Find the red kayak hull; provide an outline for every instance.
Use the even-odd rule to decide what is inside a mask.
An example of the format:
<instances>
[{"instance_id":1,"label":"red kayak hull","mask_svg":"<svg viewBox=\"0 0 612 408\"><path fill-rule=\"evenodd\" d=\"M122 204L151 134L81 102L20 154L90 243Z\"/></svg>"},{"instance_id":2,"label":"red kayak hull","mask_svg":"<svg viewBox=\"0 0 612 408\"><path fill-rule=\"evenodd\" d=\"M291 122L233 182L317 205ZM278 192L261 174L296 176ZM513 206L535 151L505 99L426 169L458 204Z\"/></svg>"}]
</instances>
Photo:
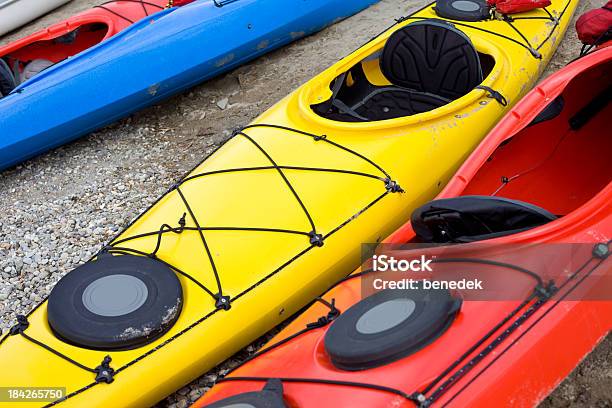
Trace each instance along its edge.
<instances>
[{"instance_id":1,"label":"red kayak hull","mask_svg":"<svg viewBox=\"0 0 612 408\"><path fill-rule=\"evenodd\" d=\"M0 47L0 57L12 57L17 58L21 61L25 61L37 59L45 59L56 63L95 45L104 40L113 36L128 27L135 22L166 8L169 0L123 1L119 0L105 3L83 12L4 46ZM58 43L53 40L74 32L80 29L81 31L75 41L70 43ZM95 30L88 29L95 26Z\"/></svg>"}]
</instances>

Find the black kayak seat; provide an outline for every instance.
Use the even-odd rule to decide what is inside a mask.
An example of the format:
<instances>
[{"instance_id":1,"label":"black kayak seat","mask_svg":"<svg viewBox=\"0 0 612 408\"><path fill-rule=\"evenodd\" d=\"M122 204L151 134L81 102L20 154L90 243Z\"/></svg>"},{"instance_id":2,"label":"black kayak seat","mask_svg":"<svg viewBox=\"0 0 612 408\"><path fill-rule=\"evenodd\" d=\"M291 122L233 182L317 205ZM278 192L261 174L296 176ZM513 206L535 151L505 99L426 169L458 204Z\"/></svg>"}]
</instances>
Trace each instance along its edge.
<instances>
[{"instance_id":1,"label":"black kayak seat","mask_svg":"<svg viewBox=\"0 0 612 408\"><path fill-rule=\"evenodd\" d=\"M442 20L428 19L409 24L393 33L387 41L380 55L379 62L380 70L391 85L377 86L370 83L363 70L363 64L359 63L336 79L332 86L333 95L331 99L312 107L316 112L329 119L341 121L376 121L412 115L436 109L468 93L482 82L483 76L479 55L469 38L454 26ZM350 74L353 83L348 87L347 79Z\"/></svg>"},{"instance_id":2,"label":"black kayak seat","mask_svg":"<svg viewBox=\"0 0 612 408\"><path fill-rule=\"evenodd\" d=\"M412 23L397 31L388 39L380 59L380 67L382 72L391 83L399 87L419 92L425 92L453 100L465 95L482 82L483 75L479 56L469 37L451 24L440 20L424 20Z\"/></svg>"},{"instance_id":3,"label":"black kayak seat","mask_svg":"<svg viewBox=\"0 0 612 408\"><path fill-rule=\"evenodd\" d=\"M0 98L7 96L18 84L16 79L12 71L6 62L0 57Z\"/></svg>"},{"instance_id":4,"label":"black kayak seat","mask_svg":"<svg viewBox=\"0 0 612 408\"><path fill-rule=\"evenodd\" d=\"M545 224L558 218L546 210L537 206L522 201L499 197L487 196L462 196L454 198L435 200L428 203L414 211L411 218L412 227L421 242L434 243L463 242L472 242L509 235L528 230Z\"/></svg>"},{"instance_id":5,"label":"black kayak seat","mask_svg":"<svg viewBox=\"0 0 612 408\"><path fill-rule=\"evenodd\" d=\"M288 407L283 398L283 385L280 379L269 379L263 389L264 390L238 394L205 406L204 408L286 408Z\"/></svg>"},{"instance_id":6,"label":"black kayak seat","mask_svg":"<svg viewBox=\"0 0 612 408\"><path fill-rule=\"evenodd\" d=\"M565 104L565 102L562 96L563 95L559 95L544 108L532 121L528 126L534 126L534 125L552 120L559 116L562 112Z\"/></svg>"}]
</instances>

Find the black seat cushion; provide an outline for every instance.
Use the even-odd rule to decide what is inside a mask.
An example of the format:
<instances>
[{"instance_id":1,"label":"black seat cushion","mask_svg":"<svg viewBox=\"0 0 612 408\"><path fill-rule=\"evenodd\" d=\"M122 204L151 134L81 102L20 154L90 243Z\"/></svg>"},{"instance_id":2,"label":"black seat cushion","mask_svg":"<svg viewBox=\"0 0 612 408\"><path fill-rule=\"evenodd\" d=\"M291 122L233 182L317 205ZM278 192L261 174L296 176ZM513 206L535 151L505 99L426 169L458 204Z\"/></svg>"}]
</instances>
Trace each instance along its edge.
<instances>
[{"instance_id":1,"label":"black seat cushion","mask_svg":"<svg viewBox=\"0 0 612 408\"><path fill-rule=\"evenodd\" d=\"M213 403L202 408L287 408L288 405L285 402L283 398L283 386L281 380L277 379L269 379L262 391L249 392L235 395Z\"/></svg>"},{"instance_id":2,"label":"black seat cushion","mask_svg":"<svg viewBox=\"0 0 612 408\"><path fill-rule=\"evenodd\" d=\"M388 40L379 58L381 71L392 85L378 86L370 83L364 71L362 63L357 64L348 71L342 74L330 85L332 96L329 100L312 106L313 110L322 116L332 120L350 122L385 120L412 115L434 110L469 92L481 82L483 77L479 55L467 36L453 26L443 21L431 19L412 23L394 32Z\"/></svg>"},{"instance_id":3,"label":"black seat cushion","mask_svg":"<svg viewBox=\"0 0 612 408\"><path fill-rule=\"evenodd\" d=\"M427 243L472 242L517 233L545 224L558 218L544 209L525 202L498 197L486 196L463 196L455 198L434 200L419 208L413 212L411 221L413 229L420 240Z\"/></svg>"},{"instance_id":4,"label":"black seat cushion","mask_svg":"<svg viewBox=\"0 0 612 408\"><path fill-rule=\"evenodd\" d=\"M417 114L435 109L449 103L449 100L432 94L394 87L383 87L373 92L369 95L361 102L353 107L354 111L370 120L382 120Z\"/></svg>"},{"instance_id":5,"label":"black seat cushion","mask_svg":"<svg viewBox=\"0 0 612 408\"><path fill-rule=\"evenodd\" d=\"M490 7L485 0L437 0L434 9L437 15L441 17L459 21L477 21L486 20L491 17Z\"/></svg>"},{"instance_id":6,"label":"black seat cushion","mask_svg":"<svg viewBox=\"0 0 612 408\"><path fill-rule=\"evenodd\" d=\"M408 25L392 34L385 46L380 61L380 67L382 72L391 83L397 86L436 95L453 100L462 96L469 92L482 82L483 76L478 53L468 37L462 32L450 24L439 20L423 20Z\"/></svg>"},{"instance_id":7,"label":"black seat cushion","mask_svg":"<svg viewBox=\"0 0 612 408\"><path fill-rule=\"evenodd\" d=\"M0 58L0 98L6 96L17 86L17 82L11 70L4 60Z\"/></svg>"}]
</instances>

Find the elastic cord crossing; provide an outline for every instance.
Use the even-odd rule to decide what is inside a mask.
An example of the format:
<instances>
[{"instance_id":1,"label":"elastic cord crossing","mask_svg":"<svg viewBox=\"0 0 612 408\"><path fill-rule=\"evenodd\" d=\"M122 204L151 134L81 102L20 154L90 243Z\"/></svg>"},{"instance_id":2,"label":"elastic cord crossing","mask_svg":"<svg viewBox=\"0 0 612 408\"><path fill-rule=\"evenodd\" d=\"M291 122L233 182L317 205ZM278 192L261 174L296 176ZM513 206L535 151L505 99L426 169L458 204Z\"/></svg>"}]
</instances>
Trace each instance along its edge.
<instances>
[{"instance_id":1,"label":"elastic cord crossing","mask_svg":"<svg viewBox=\"0 0 612 408\"><path fill-rule=\"evenodd\" d=\"M309 222L311 227L311 231L316 235L316 227L312 218L308 210L303 202L297 193L292 185L287 178L282 169L279 168L277 164L271 156L252 138L242 131L235 133L244 137L248 140L271 162L272 166L276 169L302 209Z\"/></svg>"},{"instance_id":2,"label":"elastic cord crossing","mask_svg":"<svg viewBox=\"0 0 612 408\"><path fill-rule=\"evenodd\" d=\"M492 330L487 333L479 342L448 368L422 391L414 394L420 397L421 402L419 406L426 407L430 405L438 399L453 385L461 378L467 374L474 366L487 356L531 317L538 310L556 294L560 291L581 272L595 259L600 259L599 264L606 258L609 252L607 247L610 243L610 240L607 244L599 244L595 245L592 258L590 258L564 281L557 289L551 281L547 290L543 292L536 287L535 291L518 307L504 319L503 324L499 324ZM430 397L426 398L423 396L427 393L459 364L496 332L529 303L535 299L538 300L515 320L511 326L509 327L491 342L477 355L459 369L437 388ZM558 304L560 300L566 297L573 289L571 289L562 296L554 305ZM597 266L580 280L581 283ZM603 245L607 246L605 252L599 249ZM534 324L542 318L541 316Z\"/></svg>"},{"instance_id":3,"label":"elastic cord crossing","mask_svg":"<svg viewBox=\"0 0 612 408\"><path fill-rule=\"evenodd\" d=\"M389 393L397 395L407 400L417 403L418 401L415 397L395 388L374 384L348 381L332 380L327 379L307 378L275 377L239 377L228 377L217 380L220 383L230 381L251 381L266 382L270 380L276 379L282 382L293 383L307 383L314 384L333 385L347 387L360 388Z\"/></svg>"},{"instance_id":4,"label":"elastic cord crossing","mask_svg":"<svg viewBox=\"0 0 612 408\"><path fill-rule=\"evenodd\" d=\"M29 338L36 344L64 359L90 372L96 373L96 381L73 392L47 405L53 406L82 393L101 382L111 382L114 376L154 353L200 324L221 310L228 310L230 304L242 297L281 271L309 251L319 246L318 244L349 223L375 204L388 194L403 191L382 168L366 157L350 149L329 140L326 135L320 136L282 126L260 124L247 127L241 133L247 128L266 127L284 130L297 134L305 135L316 141L324 140L328 143L366 161L374 167L380 170L384 177L363 173L344 170L286 166L279 166L272 160L273 165L264 169L276 169L335 172L376 179L384 183L385 187L385 192L324 236L317 234L313 236L312 232L296 231L270 228L202 227L197 219L180 187L186 182L202 176L186 174L182 181L172 187L151 206L149 210L168 194L175 192L179 194L187 211L178 221L178 227L173 227L168 224L163 224L158 230L119 239L121 233L108 245L101 250L97 256L105 254L137 255L150 258L162 263L174 271L190 280L201 288L217 301L215 309L211 311L160 344L150 349L131 361L116 369L110 368L110 358L104 360L101 365L93 369L85 366L68 357L39 341ZM205 247L207 244L203 232L212 230L223 231L254 231L296 234L307 236L311 241L310 246L300 252L267 275L231 299L220 292L216 294L209 289L192 276L158 257L158 253L161 247L163 236L170 233L181 234L187 231L197 231ZM136 239L151 236L157 236L155 247L152 251L146 252L118 245ZM187 227L185 218L188 214L197 227ZM142 213L128 225L126 229L133 225L142 217ZM44 301L35 306L28 314L28 316L44 303ZM241 171L246 169L228 169L227 172L234 171ZM9 335L0 338L1 345ZM210 251L207 251L212 264L214 264ZM206 160L206 159L192 169L191 173ZM332 310L327 318L332 319ZM272 159L266 152L260 149L267 156ZM394 188L389 188L390 183ZM332 303L329 308L334 308ZM221 282L218 278L219 287Z\"/></svg>"},{"instance_id":5,"label":"elastic cord crossing","mask_svg":"<svg viewBox=\"0 0 612 408\"><path fill-rule=\"evenodd\" d=\"M466 384L453 395L444 406L446 406L458 395L462 392L509 350L513 346L519 341L537 324L553 310L565 299L586 279L601 265L609 255L610 252L608 247L612 241L605 243L597 244L593 251L593 257L587 261L571 276L559 287L559 291L566 286L583 270L584 270L593 259L598 259L598 263L574 284L573 286L557 299L553 305L545 311L534 321L503 350L499 353Z\"/></svg>"},{"instance_id":6,"label":"elastic cord crossing","mask_svg":"<svg viewBox=\"0 0 612 408\"><path fill-rule=\"evenodd\" d=\"M216 295L209 289L204 285L188 273L183 271L177 267L155 256L153 256L149 253L130 248L124 247L107 247L102 250L101 254L106 253L114 253L124 255L138 255L152 258L170 268L175 272L183 276L193 282L207 293L213 298L216 299Z\"/></svg>"},{"instance_id":7,"label":"elastic cord crossing","mask_svg":"<svg viewBox=\"0 0 612 408\"><path fill-rule=\"evenodd\" d=\"M337 143L331 140L325 135L319 135L279 125L269 124L251 124L242 129L243 131L248 129L260 127L264 127L288 131L300 134L311 138L315 141L322 141L329 144L334 146L351 154L365 161L371 165L379 171L385 175L386 179L391 179L391 176L380 166L370 159L363 155L351 149Z\"/></svg>"},{"instance_id":8,"label":"elastic cord crossing","mask_svg":"<svg viewBox=\"0 0 612 408\"><path fill-rule=\"evenodd\" d=\"M594 250L594 257L590 259L570 276L560 287L556 288L552 282L546 287L538 274L521 267L511 264L481 259L459 258L445 258L432 260L436 263L451 263L455 262L466 263L476 263L504 267L523 273L535 279L538 283L532 294L519 305L478 341L458 358L455 362L448 367L423 390L412 394L413 400L417 402L419 406L427 406L440 397L447 389L472 368L515 331L547 301L556 293L562 289L595 258L605 259L609 252L607 248L611 241L606 244L598 244ZM466 364L437 389L431 397L425 397L435 386L463 361L473 353L530 303L537 298L536 302L507 329L492 342L480 353ZM374 269L369 269L348 276L342 279L332 286L330 290L347 281L355 278L374 273ZM605 245L605 250L601 249Z\"/></svg>"},{"instance_id":9,"label":"elastic cord crossing","mask_svg":"<svg viewBox=\"0 0 612 408\"><path fill-rule=\"evenodd\" d=\"M520 37L522 41L516 39L493 31L478 27L476 23L473 25L452 20L452 24L456 26L466 27L490 34L512 42L528 50L534 58L541 59L542 55L539 51L544 44L550 39L559 25L561 20L570 4L572 0L568 0L563 9L556 19L548 10L544 9L548 16L549 17L540 17L543 19L549 19L554 22L554 24L546 38L536 47L533 47L524 35L512 23L513 20L526 19L528 18L513 18L503 14L503 18ZM429 19L429 17L410 16L395 20L398 22L409 20L424 20ZM427 6L423 9L429 8L433 3L432 3Z\"/></svg>"},{"instance_id":10,"label":"elastic cord crossing","mask_svg":"<svg viewBox=\"0 0 612 408\"><path fill-rule=\"evenodd\" d=\"M529 318L547 302L547 298L540 298L512 323L512 325L505 330L491 342L486 347L486 348L465 364L438 387L431 395L431 396L420 404L421 407L427 407L429 406L438 399L453 385L460 379L473 369L472 368L486 357L497 347L513 333Z\"/></svg>"},{"instance_id":11,"label":"elastic cord crossing","mask_svg":"<svg viewBox=\"0 0 612 408\"><path fill-rule=\"evenodd\" d=\"M247 172L251 171L274 170L280 169L283 170L309 171L326 172L337 173L360 176L387 182L387 178L367 173L349 170L327 168L296 166L279 165L277 166L262 166L241 168L223 169L200 173L192 176L187 177L181 182L184 183L202 177L227 173Z\"/></svg>"},{"instance_id":12,"label":"elastic cord crossing","mask_svg":"<svg viewBox=\"0 0 612 408\"><path fill-rule=\"evenodd\" d=\"M195 224L198 230L198 232L210 263L217 284L218 292L219 296L223 296L223 292L221 283L214 259L196 216L195 215L188 202L178 185L177 185L175 189L178 194L183 202L191 218Z\"/></svg>"},{"instance_id":13,"label":"elastic cord crossing","mask_svg":"<svg viewBox=\"0 0 612 408\"><path fill-rule=\"evenodd\" d=\"M321 316L317 321L307 324L305 328L299 331L294 333L287 337L251 355L240 363L240 365L232 369L222 376L224 378L248 362L281 346L308 332L327 326L339 316L341 312L335 305L335 299L333 299L329 302L319 296L315 301L321 303L329 308L329 312L325 316Z\"/></svg>"},{"instance_id":14,"label":"elastic cord crossing","mask_svg":"<svg viewBox=\"0 0 612 408\"><path fill-rule=\"evenodd\" d=\"M546 7L541 9L546 13L546 16L517 17L516 17L505 14L501 14L503 19L514 31L518 33L528 46L528 49L535 58L541 59L542 55L539 51L544 44L551 38L555 30L559 25L561 19L565 13L569 5L571 0L568 0L558 18L554 17ZM554 24L546 38L536 47L534 48L524 34L520 32L517 27L511 23L518 20L548 20L553 22Z\"/></svg>"},{"instance_id":15,"label":"elastic cord crossing","mask_svg":"<svg viewBox=\"0 0 612 408\"><path fill-rule=\"evenodd\" d=\"M82 364L48 345L32 337L25 333L26 329L30 326L27 317L23 315L17 315L17 324L12 327L7 337L19 335L30 342L41 347L77 367L85 371L96 374L96 382L102 382L109 383L113 381L114 370L110 367L110 363L112 360L110 356L106 356L98 367L94 368L87 367L86 365Z\"/></svg>"},{"instance_id":16,"label":"elastic cord crossing","mask_svg":"<svg viewBox=\"0 0 612 408\"><path fill-rule=\"evenodd\" d=\"M533 47L529 41L521 31L513 24L512 23L513 19L506 15L503 16L503 21L505 21L523 40L527 46L527 47L530 52L535 58L540 59L542 58L542 55Z\"/></svg>"},{"instance_id":17,"label":"elastic cord crossing","mask_svg":"<svg viewBox=\"0 0 612 408\"><path fill-rule=\"evenodd\" d=\"M565 13L571 2L571 0L568 0L562 11L557 19L553 19L554 23L553 27L547 36L540 44L540 45L535 49L539 51L543 46L552 36L555 30L559 25L561 19Z\"/></svg>"},{"instance_id":18,"label":"elastic cord crossing","mask_svg":"<svg viewBox=\"0 0 612 408\"><path fill-rule=\"evenodd\" d=\"M142 233L115 241L106 248L107 252L123 253L127 251L146 256L164 262L156 256L160 248L163 235L169 233L181 234L185 231L197 231L199 235L208 258L216 281L218 290L215 294L191 276L170 264L166 264L179 273L196 283L217 301L217 306L227 310L231 303L231 299L223 294L220 276L204 233L206 231L220 230L233 231L254 231L287 233L307 236L311 245L318 247L323 245L325 239L338 230L390 192L403 192L401 188L382 168L366 157L350 149L329 140L326 135L322 136L278 125L255 124L234 132L234 137L240 135L252 143L270 162L272 166L263 166L248 168L235 168L218 170L189 175L171 188L170 192L175 191L180 197L187 211L179 221L179 227L175 228L165 224L157 231ZM269 228L213 227L202 227L180 187L187 182L208 176L233 172L250 171L258 170L274 170L278 172L284 183L289 189L304 213L311 228L309 232ZM315 171L332 172L365 177L381 181L385 184L385 192L365 208L326 235L319 234L313 219L304 203L282 170ZM309 137L316 141L324 140L328 143L366 161L374 167L383 173L384 177L356 171L337 169L278 165L274 159L266 152L261 145L244 131L248 129L263 127L287 131ZM154 235L158 235L155 249L149 254L117 245L133 240ZM185 227L185 217L187 213L197 227Z\"/></svg>"},{"instance_id":19,"label":"elastic cord crossing","mask_svg":"<svg viewBox=\"0 0 612 408\"><path fill-rule=\"evenodd\" d=\"M423 390L409 395L399 390L392 389L380 390L377 385L326 380L313 378L281 378L282 381L340 385L375 389L383 391L389 391L405 397L421 407L428 407L469 371L487 356L531 317L556 293L585 268L593 258L590 259L557 289L551 281L545 288L541 277L535 273L519 266L505 263L481 259L457 258L434 259L438 263L474 263L505 267L527 275L535 279L538 283L530 296L521 303L446 369ZM537 300L507 328L484 348L480 353L465 364L435 390L429 398L425 396L441 381L479 348L490 338L507 324L522 310L535 300ZM292 340L308 331L308 327L280 341L245 360L245 363ZM218 381L267 381L273 377L224 377ZM330 288L330 290L342 283L374 272L371 268L348 276L340 280ZM600 244L594 248L594 257L603 258L608 255L607 246L605 251L599 248ZM322 325L315 324L314 328L324 327L330 322L322 321Z\"/></svg>"}]
</instances>

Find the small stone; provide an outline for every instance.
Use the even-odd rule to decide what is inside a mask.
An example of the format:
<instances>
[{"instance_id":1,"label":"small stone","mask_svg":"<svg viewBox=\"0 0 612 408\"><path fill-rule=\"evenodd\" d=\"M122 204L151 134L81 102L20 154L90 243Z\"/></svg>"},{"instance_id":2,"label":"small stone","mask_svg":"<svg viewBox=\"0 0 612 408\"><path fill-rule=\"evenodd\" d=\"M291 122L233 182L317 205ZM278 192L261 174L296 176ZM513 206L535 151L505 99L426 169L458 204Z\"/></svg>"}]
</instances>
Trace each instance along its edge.
<instances>
[{"instance_id":1,"label":"small stone","mask_svg":"<svg viewBox=\"0 0 612 408\"><path fill-rule=\"evenodd\" d=\"M189 397L191 401L194 401L201 397L202 393L203 392L197 389L193 389L189 394Z\"/></svg>"},{"instance_id":2,"label":"small stone","mask_svg":"<svg viewBox=\"0 0 612 408\"><path fill-rule=\"evenodd\" d=\"M227 107L229 103L229 98L226 97L221 99L216 103L218 107L222 110L225 110Z\"/></svg>"}]
</instances>

